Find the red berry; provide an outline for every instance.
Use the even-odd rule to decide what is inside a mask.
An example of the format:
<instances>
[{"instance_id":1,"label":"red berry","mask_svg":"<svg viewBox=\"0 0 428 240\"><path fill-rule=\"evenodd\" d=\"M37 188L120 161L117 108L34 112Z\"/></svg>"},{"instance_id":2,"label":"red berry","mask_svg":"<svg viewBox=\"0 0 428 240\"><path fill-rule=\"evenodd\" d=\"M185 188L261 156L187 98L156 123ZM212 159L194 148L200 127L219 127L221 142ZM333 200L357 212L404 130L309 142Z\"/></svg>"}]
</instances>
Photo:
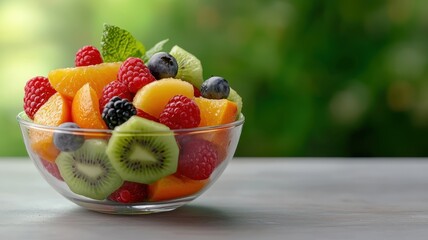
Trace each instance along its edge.
<instances>
[{"instance_id":1,"label":"red berry","mask_svg":"<svg viewBox=\"0 0 428 240\"><path fill-rule=\"evenodd\" d=\"M193 86L194 92L194 96L196 97L200 97L201 96L201 92L200 91L197 87Z\"/></svg>"},{"instance_id":2,"label":"red berry","mask_svg":"<svg viewBox=\"0 0 428 240\"><path fill-rule=\"evenodd\" d=\"M109 200L117 202L126 203L132 203L144 201L147 195L147 185L139 183L125 181L121 187L111 194L108 198Z\"/></svg>"},{"instance_id":3,"label":"red berry","mask_svg":"<svg viewBox=\"0 0 428 240\"><path fill-rule=\"evenodd\" d=\"M139 58L133 57L129 57L126 61L122 63L118 73L118 80L125 84L128 88L131 93L135 93L144 86L151 82L155 81L155 79L150 72L150 70L144 65L143 61Z\"/></svg>"},{"instance_id":4,"label":"red berry","mask_svg":"<svg viewBox=\"0 0 428 240\"><path fill-rule=\"evenodd\" d=\"M64 181L57 166L54 162L47 161L47 160L42 159L40 160L45 169L53 176L59 180Z\"/></svg>"},{"instance_id":5,"label":"red berry","mask_svg":"<svg viewBox=\"0 0 428 240\"><path fill-rule=\"evenodd\" d=\"M117 80L111 82L104 87L102 92L102 96L99 101L100 111L101 112L103 112L104 107L114 96L118 96L122 99L126 99L132 102L132 98L131 94L126 86L121 82Z\"/></svg>"},{"instance_id":6,"label":"red berry","mask_svg":"<svg viewBox=\"0 0 428 240\"><path fill-rule=\"evenodd\" d=\"M49 82L48 78L40 76L38 76L31 79L26 83L24 91L24 110L27 115L30 119L34 119L34 115L38 110L52 95L56 93L56 90L52 88L51 84Z\"/></svg>"},{"instance_id":7,"label":"red berry","mask_svg":"<svg viewBox=\"0 0 428 240\"><path fill-rule=\"evenodd\" d=\"M88 66L103 63L103 60L100 53L98 49L93 46L89 45L83 47L77 51L75 58L75 65L76 67L83 66Z\"/></svg>"},{"instance_id":8,"label":"red berry","mask_svg":"<svg viewBox=\"0 0 428 240\"><path fill-rule=\"evenodd\" d=\"M159 120L155 117L151 115L140 109L137 109L137 116L148 119L149 120L156 121L154 122L159 122Z\"/></svg>"},{"instance_id":9,"label":"red berry","mask_svg":"<svg viewBox=\"0 0 428 240\"><path fill-rule=\"evenodd\" d=\"M171 129L193 128L198 126L201 120L200 115L200 111L198 105L191 99L185 96L181 95L177 95L172 97L167 104L164 109L161 113L159 118L159 122L166 125Z\"/></svg>"},{"instance_id":10,"label":"red berry","mask_svg":"<svg viewBox=\"0 0 428 240\"><path fill-rule=\"evenodd\" d=\"M191 179L197 180L201 180L209 178L211 174L214 170L217 164L218 160L218 156L217 151L215 145L208 141L203 139L195 138L190 138L180 142L180 151L178 164L177 173L187 177Z\"/></svg>"}]
</instances>

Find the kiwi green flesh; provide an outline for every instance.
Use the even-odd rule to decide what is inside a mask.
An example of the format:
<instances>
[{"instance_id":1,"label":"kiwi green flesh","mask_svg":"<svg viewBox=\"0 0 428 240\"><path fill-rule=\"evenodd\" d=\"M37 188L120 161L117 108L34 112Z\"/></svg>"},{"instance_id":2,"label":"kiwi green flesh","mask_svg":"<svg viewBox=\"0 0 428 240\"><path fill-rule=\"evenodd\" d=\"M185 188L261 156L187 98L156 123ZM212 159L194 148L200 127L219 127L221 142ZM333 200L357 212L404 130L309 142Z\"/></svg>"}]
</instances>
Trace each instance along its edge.
<instances>
[{"instance_id":1,"label":"kiwi green flesh","mask_svg":"<svg viewBox=\"0 0 428 240\"><path fill-rule=\"evenodd\" d=\"M146 184L152 183L168 175L175 173L177 169L179 149L174 136L167 126L159 123L135 116L133 116L126 122L114 130L107 147L107 154L111 160L113 166L124 180ZM151 132L162 132L162 134L151 134ZM138 131L138 133L130 134L133 131Z\"/></svg>"},{"instance_id":2,"label":"kiwi green flesh","mask_svg":"<svg viewBox=\"0 0 428 240\"><path fill-rule=\"evenodd\" d=\"M239 118L240 114L241 113L243 104L241 96L237 93L234 89L230 88L229 97L228 95L227 99L237 104L237 110L238 110L237 114L237 118Z\"/></svg>"},{"instance_id":3,"label":"kiwi green flesh","mask_svg":"<svg viewBox=\"0 0 428 240\"><path fill-rule=\"evenodd\" d=\"M200 60L190 53L176 45L171 49L170 54L176 59L178 66L178 71L175 77L176 78L186 81L190 83L199 89L201 87L203 80L203 71L202 66Z\"/></svg>"},{"instance_id":4,"label":"kiwi green flesh","mask_svg":"<svg viewBox=\"0 0 428 240\"><path fill-rule=\"evenodd\" d=\"M75 193L90 198L100 200L106 199L109 195L117 189L123 184L123 180L113 167L106 153L107 144L104 140L96 139L91 139L85 141L81 148L73 152L61 152L57 158L56 162L62 177L71 190Z\"/></svg>"}]
</instances>

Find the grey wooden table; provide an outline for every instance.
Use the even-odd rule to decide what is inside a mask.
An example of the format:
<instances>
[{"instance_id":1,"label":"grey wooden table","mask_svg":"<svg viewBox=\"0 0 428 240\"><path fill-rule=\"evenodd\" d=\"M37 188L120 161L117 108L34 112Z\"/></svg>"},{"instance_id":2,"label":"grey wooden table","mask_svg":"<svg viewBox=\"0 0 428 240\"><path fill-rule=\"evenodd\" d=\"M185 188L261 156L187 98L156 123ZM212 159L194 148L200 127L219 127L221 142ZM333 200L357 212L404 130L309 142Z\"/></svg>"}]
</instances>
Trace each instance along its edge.
<instances>
[{"instance_id":1,"label":"grey wooden table","mask_svg":"<svg viewBox=\"0 0 428 240\"><path fill-rule=\"evenodd\" d=\"M428 162L423 159L296 159L240 158L232 161L219 181L207 192L198 199L188 205L171 212L148 215L132 216L119 216L102 214L85 210L70 202L58 194L46 184L29 159L10 159L0 159L0 239L30 239L34 240L67 239L187 239L330 239L428 239Z\"/></svg>"}]
</instances>

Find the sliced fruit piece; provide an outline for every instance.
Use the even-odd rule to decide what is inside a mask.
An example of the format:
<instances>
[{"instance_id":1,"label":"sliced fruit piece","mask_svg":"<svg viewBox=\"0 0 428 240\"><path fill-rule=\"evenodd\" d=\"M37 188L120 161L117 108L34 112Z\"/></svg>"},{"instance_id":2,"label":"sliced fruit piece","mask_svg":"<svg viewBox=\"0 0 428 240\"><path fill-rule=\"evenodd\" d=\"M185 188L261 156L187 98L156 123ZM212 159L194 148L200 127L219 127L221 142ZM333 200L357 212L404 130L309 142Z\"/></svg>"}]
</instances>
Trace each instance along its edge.
<instances>
[{"instance_id":1,"label":"sliced fruit piece","mask_svg":"<svg viewBox=\"0 0 428 240\"><path fill-rule=\"evenodd\" d=\"M61 181L64 181L55 162L47 161L43 159L40 159L41 162L43 166L52 176Z\"/></svg>"},{"instance_id":2,"label":"sliced fruit piece","mask_svg":"<svg viewBox=\"0 0 428 240\"><path fill-rule=\"evenodd\" d=\"M72 191L77 194L94 199L102 200L106 198L123 184L123 181L112 165L106 153L106 149L107 145L106 141L97 139L90 139L85 141L82 147L73 152L61 152L56 159L56 163L64 180Z\"/></svg>"},{"instance_id":3,"label":"sliced fruit piece","mask_svg":"<svg viewBox=\"0 0 428 240\"><path fill-rule=\"evenodd\" d=\"M236 120L238 111L237 104L233 102L226 99L217 100L213 99L208 99L200 97L194 99L198 105L200 109L201 113L201 122L199 126L211 126L230 123ZM227 156L228 151L230 144L230 129L221 129L217 131L208 132L201 135L201 137L208 141L214 143L217 149L218 161L217 165L221 163Z\"/></svg>"},{"instance_id":4,"label":"sliced fruit piece","mask_svg":"<svg viewBox=\"0 0 428 240\"><path fill-rule=\"evenodd\" d=\"M201 119L199 126L213 126L223 124L230 123L236 120L237 112L237 104L233 102L226 99L208 99L200 97L198 98L194 98L194 100L199 107L200 111Z\"/></svg>"},{"instance_id":5,"label":"sliced fruit piece","mask_svg":"<svg viewBox=\"0 0 428 240\"><path fill-rule=\"evenodd\" d=\"M170 175L159 180L154 183L149 185L148 190L149 201L155 202L156 201L161 201L170 200L191 195L197 193L207 184L209 180L193 180L183 177L179 177L172 175Z\"/></svg>"},{"instance_id":6,"label":"sliced fruit piece","mask_svg":"<svg viewBox=\"0 0 428 240\"><path fill-rule=\"evenodd\" d=\"M202 138L212 143L215 147L217 154L217 158L216 167L218 167L223 161L227 159L230 149L232 142L231 136L233 136L230 129L226 130L224 129L219 132L215 132L207 133L202 136Z\"/></svg>"},{"instance_id":7,"label":"sliced fruit piece","mask_svg":"<svg viewBox=\"0 0 428 240\"><path fill-rule=\"evenodd\" d=\"M242 110L243 104L242 98L241 97L234 89L230 88L229 96L226 98L229 100L236 103L237 105L237 119L238 119Z\"/></svg>"},{"instance_id":8,"label":"sliced fruit piece","mask_svg":"<svg viewBox=\"0 0 428 240\"><path fill-rule=\"evenodd\" d=\"M200 88L203 81L203 71L202 66L200 60L190 53L176 45L171 49L170 53L176 60L178 64L178 71L175 78L181 79L190 83L198 88Z\"/></svg>"},{"instance_id":9,"label":"sliced fruit piece","mask_svg":"<svg viewBox=\"0 0 428 240\"><path fill-rule=\"evenodd\" d=\"M183 95L191 99L194 95L194 91L193 87L190 83L183 81L179 79L169 78L164 79L152 82L146 85L137 92L134 98L133 103L135 107L142 110L156 118L158 118L168 102L171 98L177 95Z\"/></svg>"},{"instance_id":10,"label":"sliced fruit piece","mask_svg":"<svg viewBox=\"0 0 428 240\"><path fill-rule=\"evenodd\" d=\"M107 153L111 160L114 167L124 180L128 181L148 184L154 182L163 177L176 172L179 152L178 145L173 134L168 127L162 124L136 116L133 116L125 123L115 128L108 144Z\"/></svg>"},{"instance_id":11,"label":"sliced fruit piece","mask_svg":"<svg viewBox=\"0 0 428 240\"><path fill-rule=\"evenodd\" d=\"M73 100L72 105L72 118L74 122L82 128L103 129L108 129L105 123L101 117L101 114L99 108L99 100L95 91L87 82L82 88L78 90Z\"/></svg>"},{"instance_id":12,"label":"sliced fruit piece","mask_svg":"<svg viewBox=\"0 0 428 240\"><path fill-rule=\"evenodd\" d=\"M96 93L98 97L101 97L103 88L109 83L116 80L117 74L121 64L119 61L115 63L104 63L96 65L87 66L71 68L66 68L53 70L49 72L48 77L49 81L54 89L70 99L72 99L80 88L86 84L89 83Z\"/></svg>"},{"instance_id":13,"label":"sliced fruit piece","mask_svg":"<svg viewBox=\"0 0 428 240\"><path fill-rule=\"evenodd\" d=\"M36 113L34 117L34 123L47 126L57 126L65 122L71 121L70 104L68 100L63 97L60 93L56 93L50 97L46 103L42 105ZM56 157L59 153L59 150L55 146L53 142L53 132L46 130L30 129L29 136L30 140L33 151L37 154L43 159L49 161L54 162Z\"/></svg>"}]
</instances>

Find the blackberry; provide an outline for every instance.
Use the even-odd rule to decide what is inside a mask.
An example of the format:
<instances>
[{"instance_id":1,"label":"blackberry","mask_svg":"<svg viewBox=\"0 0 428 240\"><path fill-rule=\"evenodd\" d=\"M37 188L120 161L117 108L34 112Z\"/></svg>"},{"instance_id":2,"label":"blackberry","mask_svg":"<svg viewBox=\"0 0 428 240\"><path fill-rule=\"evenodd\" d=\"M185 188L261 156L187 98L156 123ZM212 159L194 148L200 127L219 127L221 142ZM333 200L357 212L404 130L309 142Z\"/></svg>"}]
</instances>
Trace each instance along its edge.
<instances>
[{"instance_id":1,"label":"blackberry","mask_svg":"<svg viewBox=\"0 0 428 240\"><path fill-rule=\"evenodd\" d=\"M137 114L137 111L133 104L126 99L122 99L116 96L110 99L110 100L105 106L102 113L102 118L110 129L114 129L115 127L120 125L127 121L128 119Z\"/></svg>"}]
</instances>

